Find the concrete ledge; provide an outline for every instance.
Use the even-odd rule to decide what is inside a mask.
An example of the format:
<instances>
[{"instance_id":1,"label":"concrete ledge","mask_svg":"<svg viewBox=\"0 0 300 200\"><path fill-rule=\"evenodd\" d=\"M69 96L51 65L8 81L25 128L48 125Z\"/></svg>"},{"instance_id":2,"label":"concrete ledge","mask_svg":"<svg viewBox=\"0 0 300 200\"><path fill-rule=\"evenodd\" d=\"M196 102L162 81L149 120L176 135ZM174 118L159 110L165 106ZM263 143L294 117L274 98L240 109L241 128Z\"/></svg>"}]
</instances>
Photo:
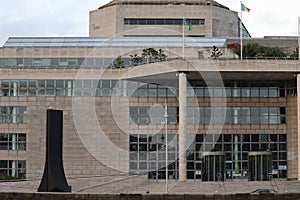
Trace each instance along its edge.
<instances>
[{"instance_id":1,"label":"concrete ledge","mask_svg":"<svg viewBox=\"0 0 300 200\"><path fill-rule=\"evenodd\" d=\"M300 193L273 194L251 194L247 193L243 194L203 194L195 195L185 194L177 195L169 194L153 195L131 194L82 194L60 193L0 193L0 200L41 200L39 199L47 200L74 200L72 199L81 200L141 200L183 200L181 199L190 200L237 200L241 199L248 200L293 200L298 200L300 197Z\"/></svg>"}]
</instances>

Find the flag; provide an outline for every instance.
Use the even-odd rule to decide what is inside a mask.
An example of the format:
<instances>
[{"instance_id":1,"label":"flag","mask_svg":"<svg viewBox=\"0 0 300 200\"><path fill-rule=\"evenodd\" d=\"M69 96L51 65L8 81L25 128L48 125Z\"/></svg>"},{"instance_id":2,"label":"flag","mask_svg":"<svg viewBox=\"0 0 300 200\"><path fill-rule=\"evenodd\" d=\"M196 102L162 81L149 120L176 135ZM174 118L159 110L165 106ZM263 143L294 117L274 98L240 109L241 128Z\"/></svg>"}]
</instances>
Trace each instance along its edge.
<instances>
[{"instance_id":1,"label":"flag","mask_svg":"<svg viewBox=\"0 0 300 200\"><path fill-rule=\"evenodd\" d=\"M192 31L193 27L192 29L192 23L190 21L184 20L184 24L187 25L188 25L188 30L191 31Z\"/></svg>"},{"instance_id":2,"label":"flag","mask_svg":"<svg viewBox=\"0 0 300 200\"><path fill-rule=\"evenodd\" d=\"M243 11L250 12L250 8L246 7L242 2L241 5L241 11Z\"/></svg>"}]
</instances>

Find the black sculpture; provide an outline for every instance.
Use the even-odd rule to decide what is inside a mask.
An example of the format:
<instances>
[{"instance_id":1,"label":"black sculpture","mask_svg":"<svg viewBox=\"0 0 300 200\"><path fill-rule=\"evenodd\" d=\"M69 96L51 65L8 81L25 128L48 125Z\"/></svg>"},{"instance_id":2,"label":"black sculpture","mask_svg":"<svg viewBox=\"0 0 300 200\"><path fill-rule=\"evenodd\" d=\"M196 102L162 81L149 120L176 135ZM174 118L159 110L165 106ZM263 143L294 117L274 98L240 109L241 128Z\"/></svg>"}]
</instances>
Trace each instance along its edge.
<instances>
[{"instance_id":1,"label":"black sculpture","mask_svg":"<svg viewBox=\"0 0 300 200\"><path fill-rule=\"evenodd\" d=\"M63 122L63 111L59 110L53 110L49 109L51 110L47 110L47 125L46 148L46 158L43 176L39 187L37 192L71 192L71 188L68 184L65 176L62 158L62 144Z\"/></svg>"}]
</instances>

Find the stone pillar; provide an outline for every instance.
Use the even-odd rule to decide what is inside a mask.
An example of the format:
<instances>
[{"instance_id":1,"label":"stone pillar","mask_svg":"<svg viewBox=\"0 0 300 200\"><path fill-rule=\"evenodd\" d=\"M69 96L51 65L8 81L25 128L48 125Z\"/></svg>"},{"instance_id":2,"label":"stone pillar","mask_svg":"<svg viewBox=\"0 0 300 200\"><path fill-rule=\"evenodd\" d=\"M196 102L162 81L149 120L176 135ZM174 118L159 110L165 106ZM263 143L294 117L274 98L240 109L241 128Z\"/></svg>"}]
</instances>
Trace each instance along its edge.
<instances>
[{"instance_id":1,"label":"stone pillar","mask_svg":"<svg viewBox=\"0 0 300 200\"><path fill-rule=\"evenodd\" d=\"M297 131L298 129L297 134L298 138L297 153L297 158L298 164L297 162L298 171L297 169L298 174L297 179L300 180L300 166L299 157L298 157L300 154L300 134L299 136L300 132L300 105L299 107L300 103L300 74L298 74L297 77L297 126L298 124Z\"/></svg>"},{"instance_id":2,"label":"stone pillar","mask_svg":"<svg viewBox=\"0 0 300 200\"><path fill-rule=\"evenodd\" d=\"M187 101L187 78L185 73L181 72L179 74L179 135L178 133L179 139L179 181L186 181L186 131L186 121Z\"/></svg>"},{"instance_id":3,"label":"stone pillar","mask_svg":"<svg viewBox=\"0 0 300 200\"><path fill-rule=\"evenodd\" d=\"M297 105L298 97L296 96L288 96L287 99L286 107L287 129L287 153L288 157L287 166L288 164L287 178L290 180L298 180L298 145L298 119L297 114L298 110Z\"/></svg>"}]
</instances>

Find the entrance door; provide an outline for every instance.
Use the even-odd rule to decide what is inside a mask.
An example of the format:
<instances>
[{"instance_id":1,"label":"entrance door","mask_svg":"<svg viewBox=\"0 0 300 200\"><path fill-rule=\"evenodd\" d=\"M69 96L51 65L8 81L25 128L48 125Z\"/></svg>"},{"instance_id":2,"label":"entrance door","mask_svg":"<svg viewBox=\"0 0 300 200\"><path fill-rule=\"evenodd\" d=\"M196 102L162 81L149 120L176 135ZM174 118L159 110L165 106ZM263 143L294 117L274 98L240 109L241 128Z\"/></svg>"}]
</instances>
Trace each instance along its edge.
<instances>
[{"instance_id":1,"label":"entrance door","mask_svg":"<svg viewBox=\"0 0 300 200\"><path fill-rule=\"evenodd\" d=\"M272 173L272 156L271 152L249 152L248 156L249 170L249 175L248 180L251 181L266 181L271 179Z\"/></svg>"}]
</instances>

